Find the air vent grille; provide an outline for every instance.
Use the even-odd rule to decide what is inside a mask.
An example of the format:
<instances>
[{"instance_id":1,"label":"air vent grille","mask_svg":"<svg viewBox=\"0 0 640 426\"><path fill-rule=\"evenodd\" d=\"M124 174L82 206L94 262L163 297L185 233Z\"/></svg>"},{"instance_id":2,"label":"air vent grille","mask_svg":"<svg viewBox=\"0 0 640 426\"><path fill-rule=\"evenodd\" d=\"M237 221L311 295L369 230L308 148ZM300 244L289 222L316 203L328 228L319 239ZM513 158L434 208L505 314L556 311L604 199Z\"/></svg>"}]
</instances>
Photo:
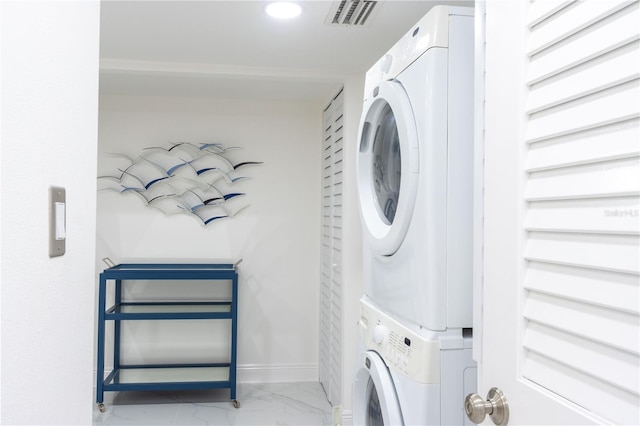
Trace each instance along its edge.
<instances>
[{"instance_id":1,"label":"air vent grille","mask_svg":"<svg viewBox=\"0 0 640 426\"><path fill-rule=\"evenodd\" d=\"M363 26L368 22L370 17L378 2L373 0L338 0L333 3L325 21L325 23L332 25Z\"/></svg>"}]
</instances>

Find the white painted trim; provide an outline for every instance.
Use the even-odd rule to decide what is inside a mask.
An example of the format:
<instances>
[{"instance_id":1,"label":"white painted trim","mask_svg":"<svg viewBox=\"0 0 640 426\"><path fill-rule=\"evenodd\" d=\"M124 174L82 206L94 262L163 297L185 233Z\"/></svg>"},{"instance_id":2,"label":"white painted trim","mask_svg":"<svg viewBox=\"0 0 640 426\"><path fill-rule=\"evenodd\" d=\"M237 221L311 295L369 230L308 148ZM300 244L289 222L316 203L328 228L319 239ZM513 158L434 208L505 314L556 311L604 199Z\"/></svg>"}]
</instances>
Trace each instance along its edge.
<instances>
[{"instance_id":1,"label":"white painted trim","mask_svg":"<svg viewBox=\"0 0 640 426\"><path fill-rule=\"evenodd\" d=\"M485 115L484 111L485 97L485 58L486 6L485 2L481 1L475 4L475 52L474 59L475 63L474 88L474 153L473 224L474 231L473 238L473 359L478 363L482 362L483 310L483 296L484 230L484 149Z\"/></svg>"},{"instance_id":2,"label":"white painted trim","mask_svg":"<svg viewBox=\"0 0 640 426\"><path fill-rule=\"evenodd\" d=\"M318 364L269 365L265 364L246 364L237 366L236 379L237 383L284 383L307 382L318 382ZM94 369L93 373L94 377L94 393L95 387L97 371ZM109 376L112 370L105 370L105 377ZM106 395L113 392L105 392Z\"/></svg>"},{"instance_id":3,"label":"white painted trim","mask_svg":"<svg viewBox=\"0 0 640 426\"><path fill-rule=\"evenodd\" d=\"M195 76L202 76L234 78L258 77L262 79L273 79L280 80L285 79L293 81L307 81L314 82L318 81L343 82L344 76L340 74L307 69L290 69L267 67L252 67L229 65L221 65L193 63L160 62L136 60L127 60L112 58L100 58L100 73L121 74L162 75L191 77Z\"/></svg>"},{"instance_id":4,"label":"white painted trim","mask_svg":"<svg viewBox=\"0 0 640 426\"><path fill-rule=\"evenodd\" d=\"M266 383L315 382L319 381L319 368L317 364L277 365L257 364L248 364L237 366L237 383Z\"/></svg>"}]
</instances>

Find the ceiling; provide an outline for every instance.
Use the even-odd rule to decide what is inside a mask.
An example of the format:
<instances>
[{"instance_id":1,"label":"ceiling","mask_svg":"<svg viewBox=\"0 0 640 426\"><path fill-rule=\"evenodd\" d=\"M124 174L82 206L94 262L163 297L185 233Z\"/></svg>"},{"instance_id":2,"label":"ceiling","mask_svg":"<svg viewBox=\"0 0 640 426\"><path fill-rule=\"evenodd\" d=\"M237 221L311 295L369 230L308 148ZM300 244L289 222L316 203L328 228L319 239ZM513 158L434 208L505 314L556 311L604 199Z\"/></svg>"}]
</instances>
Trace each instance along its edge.
<instances>
[{"instance_id":1,"label":"ceiling","mask_svg":"<svg viewBox=\"0 0 640 426\"><path fill-rule=\"evenodd\" d=\"M432 7L437 4L472 5L473 1L415 1L383 0L378 2L365 26L355 27L325 24L333 2L312 0L299 1L303 8L302 16L294 20L277 21L263 13L267 1L249 0L217 1L127 1L103 0L101 4L101 63L100 86L101 94L166 95L172 96L304 100L327 102L347 76L365 72L380 57Z\"/></svg>"}]
</instances>

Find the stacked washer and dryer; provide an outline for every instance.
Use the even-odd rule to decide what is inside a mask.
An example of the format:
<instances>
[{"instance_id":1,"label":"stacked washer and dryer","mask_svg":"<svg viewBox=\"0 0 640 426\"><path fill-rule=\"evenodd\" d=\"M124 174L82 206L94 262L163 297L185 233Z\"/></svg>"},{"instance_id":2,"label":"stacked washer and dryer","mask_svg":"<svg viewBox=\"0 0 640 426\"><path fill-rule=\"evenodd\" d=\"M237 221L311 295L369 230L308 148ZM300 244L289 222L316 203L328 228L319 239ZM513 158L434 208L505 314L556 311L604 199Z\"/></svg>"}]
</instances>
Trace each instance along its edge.
<instances>
[{"instance_id":1,"label":"stacked washer and dryer","mask_svg":"<svg viewBox=\"0 0 640 426\"><path fill-rule=\"evenodd\" d=\"M453 425L470 424L464 412L464 396L476 391L476 367L471 355L472 298L473 126L473 10L468 8L435 6L367 72L356 167L363 232L364 293L358 322L359 354L353 393L353 420L355 425Z\"/></svg>"}]
</instances>

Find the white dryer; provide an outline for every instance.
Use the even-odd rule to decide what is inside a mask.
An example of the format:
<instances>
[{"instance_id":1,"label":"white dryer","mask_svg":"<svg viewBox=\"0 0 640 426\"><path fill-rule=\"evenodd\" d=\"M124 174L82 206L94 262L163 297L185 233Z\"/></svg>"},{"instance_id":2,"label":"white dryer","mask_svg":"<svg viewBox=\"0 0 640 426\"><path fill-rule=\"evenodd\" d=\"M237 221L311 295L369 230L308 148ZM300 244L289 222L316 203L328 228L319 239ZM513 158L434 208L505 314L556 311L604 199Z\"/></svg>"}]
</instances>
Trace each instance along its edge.
<instances>
[{"instance_id":1,"label":"white dryer","mask_svg":"<svg viewBox=\"0 0 640 426\"><path fill-rule=\"evenodd\" d=\"M435 6L366 73L363 115L360 124L357 163L357 177L364 241L363 250L365 294L394 317L434 330L472 327L473 95L473 8Z\"/></svg>"},{"instance_id":2,"label":"white dryer","mask_svg":"<svg viewBox=\"0 0 640 426\"><path fill-rule=\"evenodd\" d=\"M476 365L472 359L471 338L458 332L434 332L423 329L419 332L410 329L379 310L363 297L361 301L361 313L358 325L360 341L360 349L353 390L353 424L358 426L439 425L472 425L465 414L464 405L465 396L476 391Z\"/></svg>"}]
</instances>

